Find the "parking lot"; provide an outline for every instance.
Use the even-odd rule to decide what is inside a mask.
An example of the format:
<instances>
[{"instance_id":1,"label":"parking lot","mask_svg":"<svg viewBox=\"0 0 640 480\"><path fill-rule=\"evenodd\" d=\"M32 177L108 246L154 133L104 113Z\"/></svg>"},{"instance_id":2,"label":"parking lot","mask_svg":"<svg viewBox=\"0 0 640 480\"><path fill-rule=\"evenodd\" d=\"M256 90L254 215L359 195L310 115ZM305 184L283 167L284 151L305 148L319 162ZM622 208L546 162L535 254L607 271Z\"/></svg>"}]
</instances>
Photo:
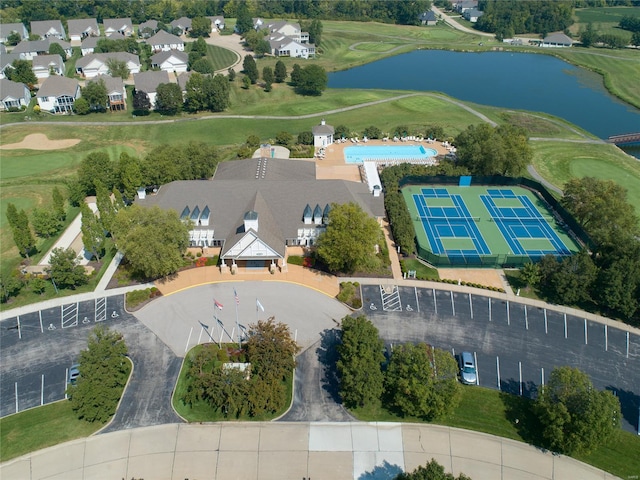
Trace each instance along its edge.
<instances>
[{"instance_id":1,"label":"parking lot","mask_svg":"<svg viewBox=\"0 0 640 480\"><path fill-rule=\"evenodd\" d=\"M99 324L113 326L137 320L123 310L123 296L103 297L95 300L68 304L61 307L52 308L10 318L0 322L0 343L3 347L0 351L0 416L4 416L65 398L68 368L77 361L81 350L87 348L87 338L92 328Z\"/></svg>"},{"instance_id":2,"label":"parking lot","mask_svg":"<svg viewBox=\"0 0 640 480\"><path fill-rule=\"evenodd\" d=\"M368 285L363 287L363 310L376 326L389 349L398 343L422 341L457 354L465 350L473 353L477 360L478 380L480 385L519 395L533 396L541 384L546 383L554 367L567 365L578 368L588 374L597 388L610 390L620 398L623 416L623 429L637 432L640 406L640 337L625 331L549 309L543 309L473 294L454 293L450 291L407 287Z\"/></svg>"}]
</instances>

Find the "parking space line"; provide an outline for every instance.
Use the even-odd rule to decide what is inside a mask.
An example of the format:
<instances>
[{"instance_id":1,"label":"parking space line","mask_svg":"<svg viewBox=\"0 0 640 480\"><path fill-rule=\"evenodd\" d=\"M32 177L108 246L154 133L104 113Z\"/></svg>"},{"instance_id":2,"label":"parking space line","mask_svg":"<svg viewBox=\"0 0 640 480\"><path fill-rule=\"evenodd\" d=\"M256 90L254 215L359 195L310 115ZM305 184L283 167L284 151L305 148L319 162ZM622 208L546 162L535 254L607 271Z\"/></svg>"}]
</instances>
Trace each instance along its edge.
<instances>
[{"instance_id":1,"label":"parking space line","mask_svg":"<svg viewBox=\"0 0 640 480\"><path fill-rule=\"evenodd\" d=\"M501 391L500 372L500 367L499 356L496 356L496 360L497 378L497 387L499 391Z\"/></svg>"},{"instance_id":2,"label":"parking space line","mask_svg":"<svg viewBox=\"0 0 640 480\"><path fill-rule=\"evenodd\" d=\"M627 330L626 335L626 358L629 358L629 333ZM640 427L640 422L639 424L639 429Z\"/></svg>"},{"instance_id":3,"label":"parking space line","mask_svg":"<svg viewBox=\"0 0 640 480\"><path fill-rule=\"evenodd\" d=\"M44 388L45 376L46 375L42 374L41 379L41 406L44 405Z\"/></svg>"},{"instance_id":4,"label":"parking space line","mask_svg":"<svg viewBox=\"0 0 640 480\"><path fill-rule=\"evenodd\" d=\"M564 334L565 340L567 337L567 318L566 313L563 314L564 320Z\"/></svg>"},{"instance_id":5,"label":"parking space line","mask_svg":"<svg viewBox=\"0 0 640 480\"><path fill-rule=\"evenodd\" d=\"M547 315L547 311L545 307L544 312L544 320L545 330L545 334L548 334L548 326Z\"/></svg>"},{"instance_id":6,"label":"parking space line","mask_svg":"<svg viewBox=\"0 0 640 480\"><path fill-rule=\"evenodd\" d=\"M44 333L42 318L42 311L40 310L38 311L39 315L39 319L40 323L41 333Z\"/></svg>"},{"instance_id":7,"label":"parking space line","mask_svg":"<svg viewBox=\"0 0 640 480\"><path fill-rule=\"evenodd\" d=\"M544 368L545 367L541 367L541 385L543 386L545 385Z\"/></svg>"},{"instance_id":8,"label":"parking space line","mask_svg":"<svg viewBox=\"0 0 640 480\"><path fill-rule=\"evenodd\" d=\"M584 337L585 345L589 344L588 343L587 323L586 317L584 320Z\"/></svg>"},{"instance_id":9,"label":"parking space line","mask_svg":"<svg viewBox=\"0 0 640 480\"><path fill-rule=\"evenodd\" d=\"M453 291L450 291L451 302L452 308L452 313L454 317L455 315L455 307L453 295Z\"/></svg>"},{"instance_id":10,"label":"parking space line","mask_svg":"<svg viewBox=\"0 0 640 480\"><path fill-rule=\"evenodd\" d=\"M402 305L399 292L398 286L394 285L391 293L386 293L384 287L380 284L381 303L382 302L383 311L402 311Z\"/></svg>"},{"instance_id":11,"label":"parking space line","mask_svg":"<svg viewBox=\"0 0 640 480\"><path fill-rule=\"evenodd\" d=\"M470 292L469 294L468 293L469 297L470 314L470 318L473 319L473 312L472 297Z\"/></svg>"},{"instance_id":12,"label":"parking space line","mask_svg":"<svg viewBox=\"0 0 640 480\"><path fill-rule=\"evenodd\" d=\"M18 386L16 381L14 385L15 387L15 413L18 413L19 409L18 400Z\"/></svg>"},{"instance_id":13,"label":"parking space line","mask_svg":"<svg viewBox=\"0 0 640 480\"><path fill-rule=\"evenodd\" d=\"M67 381L69 373L68 374L69 370L68 368L65 368L65 374L64 385L65 399L68 399L67 390Z\"/></svg>"},{"instance_id":14,"label":"parking space line","mask_svg":"<svg viewBox=\"0 0 640 480\"><path fill-rule=\"evenodd\" d=\"M78 325L78 303L73 304L61 305L61 327L66 328L76 326Z\"/></svg>"},{"instance_id":15,"label":"parking space line","mask_svg":"<svg viewBox=\"0 0 640 480\"><path fill-rule=\"evenodd\" d=\"M21 332L20 316L18 314L17 319L17 324L19 336L19 339L22 339Z\"/></svg>"},{"instance_id":16,"label":"parking space line","mask_svg":"<svg viewBox=\"0 0 640 480\"><path fill-rule=\"evenodd\" d=\"M477 355L475 351L474 352L474 357L476 369L476 385L479 385L479 368L477 359Z\"/></svg>"},{"instance_id":17,"label":"parking space line","mask_svg":"<svg viewBox=\"0 0 640 480\"><path fill-rule=\"evenodd\" d=\"M529 328L528 321L527 307L525 303L524 307L524 311L525 321L526 330L530 329Z\"/></svg>"},{"instance_id":18,"label":"parking space line","mask_svg":"<svg viewBox=\"0 0 640 480\"><path fill-rule=\"evenodd\" d=\"M417 287L414 287L414 291L415 295L416 303L417 312L419 313L420 312L419 299L418 301Z\"/></svg>"},{"instance_id":19,"label":"parking space line","mask_svg":"<svg viewBox=\"0 0 640 480\"><path fill-rule=\"evenodd\" d=\"M507 323L510 327L510 313L509 302L507 299L506 304L507 322Z\"/></svg>"},{"instance_id":20,"label":"parking space line","mask_svg":"<svg viewBox=\"0 0 640 480\"><path fill-rule=\"evenodd\" d=\"M203 331L204 331L204 327L202 325L201 327L200 333L199 335L197 344L199 345L201 340Z\"/></svg>"},{"instance_id":21,"label":"parking space line","mask_svg":"<svg viewBox=\"0 0 640 480\"><path fill-rule=\"evenodd\" d=\"M489 297L488 300L489 319L489 322L493 321L492 320L492 308L491 297Z\"/></svg>"},{"instance_id":22,"label":"parking space line","mask_svg":"<svg viewBox=\"0 0 640 480\"><path fill-rule=\"evenodd\" d=\"M522 378L522 365L520 361L518 362L519 372L519 393L521 397L523 393Z\"/></svg>"},{"instance_id":23,"label":"parking space line","mask_svg":"<svg viewBox=\"0 0 640 480\"><path fill-rule=\"evenodd\" d=\"M605 343L605 351L608 351L608 325L606 324L604 325Z\"/></svg>"},{"instance_id":24,"label":"parking space line","mask_svg":"<svg viewBox=\"0 0 640 480\"><path fill-rule=\"evenodd\" d=\"M438 311L437 310L437 305L436 292L434 288L432 291L433 292L434 306L434 311L437 316Z\"/></svg>"},{"instance_id":25,"label":"parking space line","mask_svg":"<svg viewBox=\"0 0 640 480\"><path fill-rule=\"evenodd\" d=\"M193 327L191 327L187 342L185 348L185 353L187 352L189 345L193 329Z\"/></svg>"}]
</instances>

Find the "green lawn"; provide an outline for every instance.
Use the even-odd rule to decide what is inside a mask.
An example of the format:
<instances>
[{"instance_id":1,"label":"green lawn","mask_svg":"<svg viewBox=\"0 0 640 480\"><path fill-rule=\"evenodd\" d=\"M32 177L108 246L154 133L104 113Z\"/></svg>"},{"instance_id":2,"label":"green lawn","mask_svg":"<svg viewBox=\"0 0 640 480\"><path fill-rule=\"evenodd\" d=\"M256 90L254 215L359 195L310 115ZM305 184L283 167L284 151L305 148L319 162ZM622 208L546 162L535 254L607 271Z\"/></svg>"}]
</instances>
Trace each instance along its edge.
<instances>
[{"instance_id":1,"label":"green lawn","mask_svg":"<svg viewBox=\"0 0 640 480\"><path fill-rule=\"evenodd\" d=\"M639 16L638 8L630 7L594 7L592 8L580 8L575 10L574 16L575 22L569 29L573 34L579 35L580 30L585 28L588 23L592 23L594 30L600 34L614 34L629 39L631 38L631 33L621 29L617 26L624 15Z\"/></svg>"},{"instance_id":2,"label":"green lawn","mask_svg":"<svg viewBox=\"0 0 640 480\"><path fill-rule=\"evenodd\" d=\"M76 415L71 408L71 402L64 400L55 403L32 409L0 419L0 461L4 462L13 458L38 450L75 439L90 436L104 425L97 423L91 423L78 419Z\"/></svg>"},{"instance_id":3,"label":"green lawn","mask_svg":"<svg viewBox=\"0 0 640 480\"><path fill-rule=\"evenodd\" d=\"M416 273L416 278L421 279L440 279L439 274L437 269L428 266L416 259L405 259L401 261L402 272L415 271Z\"/></svg>"},{"instance_id":4,"label":"green lawn","mask_svg":"<svg viewBox=\"0 0 640 480\"><path fill-rule=\"evenodd\" d=\"M227 69L238 60L238 55L234 52L228 49L220 47L213 45L207 44L207 54L206 56L210 61L215 71ZM236 72L240 70L240 68L236 68Z\"/></svg>"}]
</instances>

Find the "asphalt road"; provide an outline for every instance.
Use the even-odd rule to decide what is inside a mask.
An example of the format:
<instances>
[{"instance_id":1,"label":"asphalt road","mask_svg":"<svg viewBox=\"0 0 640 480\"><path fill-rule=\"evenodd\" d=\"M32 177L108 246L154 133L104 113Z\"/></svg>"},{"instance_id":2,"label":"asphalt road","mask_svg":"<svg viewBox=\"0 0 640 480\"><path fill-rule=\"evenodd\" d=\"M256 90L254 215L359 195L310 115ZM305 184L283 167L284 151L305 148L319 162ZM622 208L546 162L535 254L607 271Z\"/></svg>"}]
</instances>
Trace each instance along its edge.
<instances>
[{"instance_id":1,"label":"asphalt road","mask_svg":"<svg viewBox=\"0 0 640 480\"><path fill-rule=\"evenodd\" d=\"M610 390L620 398L623 416L623 429L637 432L640 403L640 337L615 328L608 328L601 324L546 309L535 308L482 296L408 287L396 287L386 290L378 286L362 286L364 311L379 330L388 347L405 342L424 342L449 351L456 355L465 350L476 355L479 385L519 395L534 396L542 383L547 381L554 367L567 365L578 368L588 374L596 388Z\"/></svg>"}]
</instances>

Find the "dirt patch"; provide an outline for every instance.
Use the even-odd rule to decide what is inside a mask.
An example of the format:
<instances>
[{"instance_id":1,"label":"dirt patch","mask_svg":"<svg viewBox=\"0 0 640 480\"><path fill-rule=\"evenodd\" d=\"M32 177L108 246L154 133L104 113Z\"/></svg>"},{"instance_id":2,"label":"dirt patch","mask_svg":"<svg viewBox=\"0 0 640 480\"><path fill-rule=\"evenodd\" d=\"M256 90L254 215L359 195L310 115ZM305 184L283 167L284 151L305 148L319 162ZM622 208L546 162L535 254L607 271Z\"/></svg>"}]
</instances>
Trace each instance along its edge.
<instances>
[{"instance_id":1,"label":"dirt patch","mask_svg":"<svg viewBox=\"0 0 640 480\"><path fill-rule=\"evenodd\" d=\"M461 280L470 283L475 283L487 286L491 286L501 288L505 288L499 270L489 269L438 269L439 276L443 279Z\"/></svg>"},{"instance_id":2,"label":"dirt patch","mask_svg":"<svg viewBox=\"0 0 640 480\"><path fill-rule=\"evenodd\" d=\"M21 142L3 145L0 145L0 149L8 150L15 149L26 149L46 151L64 149L77 145L82 140L78 139L51 140L44 134L38 133L36 134L31 134L26 136Z\"/></svg>"}]
</instances>

